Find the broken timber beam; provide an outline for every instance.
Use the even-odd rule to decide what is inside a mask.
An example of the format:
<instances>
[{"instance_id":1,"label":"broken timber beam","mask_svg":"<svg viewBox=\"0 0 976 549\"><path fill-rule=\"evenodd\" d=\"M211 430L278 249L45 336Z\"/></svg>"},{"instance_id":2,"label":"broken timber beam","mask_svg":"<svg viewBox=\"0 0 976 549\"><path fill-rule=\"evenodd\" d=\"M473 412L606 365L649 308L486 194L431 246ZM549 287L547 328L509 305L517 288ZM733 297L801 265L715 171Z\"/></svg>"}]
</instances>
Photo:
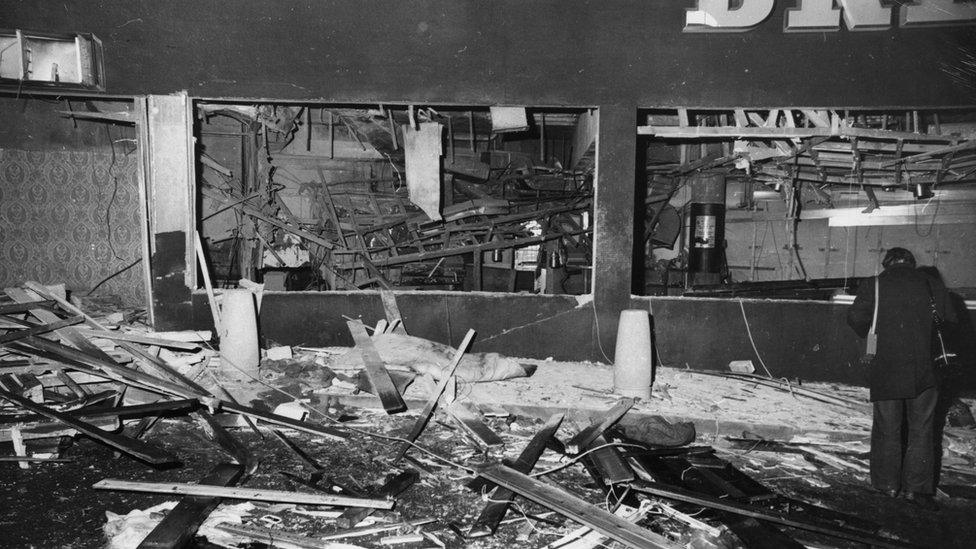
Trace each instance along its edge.
<instances>
[{"instance_id":1,"label":"broken timber beam","mask_svg":"<svg viewBox=\"0 0 976 549\"><path fill-rule=\"evenodd\" d=\"M163 360L146 352L141 348L121 340L117 345L140 361L151 370L154 375L177 385L182 385L194 391L199 395L210 396L205 389L177 371ZM106 327L67 300L49 292L47 288L37 282L29 281L23 285L46 299L54 300L65 310L74 313L83 317L88 325L98 330L106 331ZM84 335L75 328L70 329L79 337L84 339Z\"/></svg>"},{"instance_id":2,"label":"broken timber beam","mask_svg":"<svg viewBox=\"0 0 976 549\"><path fill-rule=\"evenodd\" d=\"M448 413L467 433L473 437L478 444L488 448L504 446L504 440L491 429L479 416L469 403L463 403L458 401L454 401L445 409Z\"/></svg>"},{"instance_id":3,"label":"broken timber beam","mask_svg":"<svg viewBox=\"0 0 976 549\"><path fill-rule=\"evenodd\" d=\"M110 362L114 362L108 354L104 352L71 327L65 327L54 331L60 338L70 343L85 353ZM4 291L10 298L19 303L27 303L37 301L38 293L15 287L13 288L5 288ZM60 319L55 313L44 308L29 309L30 314L43 322L55 322Z\"/></svg>"},{"instance_id":4,"label":"broken timber beam","mask_svg":"<svg viewBox=\"0 0 976 549\"><path fill-rule=\"evenodd\" d=\"M30 411L62 423L88 436L115 448L120 451L147 462L153 465L163 465L177 462L176 457L166 451L143 442L97 428L65 413L59 412L4 390L0 390L0 397L18 405Z\"/></svg>"},{"instance_id":5,"label":"broken timber beam","mask_svg":"<svg viewBox=\"0 0 976 549\"><path fill-rule=\"evenodd\" d=\"M469 530L468 537L474 538L493 535L502 521L515 494L513 490L499 486L492 494L491 501L485 507ZM553 414L540 431L536 433L516 460L510 465L514 470L527 475L532 469L545 450L547 443L554 435L564 418L564 414ZM491 491L493 484L487 481L481 476L468 483L468 487L476 492L482 490Z\"/></svg>"},{"instance_id":6,"label":"broken timber beam","mask_svg":"<svg viewBox=\"0 0 976 549\"><path fill-rule=\"evenodd\" d=\"M629 486L640 492L715 509L779 524L850 540L873 546L897 549L915 547L915 544L869 534L856 530L835 526L826 526L808 521L793 518L786 514L732 501L728 499L721 499L681 488L657 483L642 481L635 481Z\"/></svg>"},{"instance_id":7,"label":"broken timber beam","mask_svg":"<svg viewBox=\"0 0 976 549\"><path fill-rule=\"evenodd\" d=\"M5 317L5 319L27 327L21 330L13 330L0 336L0 344L20 340L29 336L41 334L78 324L84 320L82 316L74 316L64 319L57 320L46 324L32 324Z\"/></svg>"},{"instance_id":8,"label":"broken timber beam","mask_svg":"<svg viewBox=\"0 0 976 549\"><path fill-rule=\"evenodd\" d=\"M604 432L622 418L635 404L635 399L629 398L619 400L611 409L593 419L590 425L583 429L567 442L565 446L568 453L573 454L579 453L585 448L589 446L596 438L601 436Z\"/></svg>"},{"instance_id":9,"label":"broken timber beam","mask_svg":"<svg viewBox=\"0 0 976 549\"><path fill-rule=\"evenodd\" d=\"M216 529L227 534L256 542L257 546L296 549L328 549L336 547L336 544L309 537L287 532L280 529L265 528L252 525L240 525L228 523L220 523L215 526ZM255 545L249 542L248 546Z\"/></svg>"},{"instance_id":10,"label":"broken timber beam","mask_svg":"<svg viewBox=\"0 0 976 549\"><path fill-rule=\"evenodd\" d=\"M464 339L458 347L451 363L444 371L444 375L439 382L434 392L430 397L421 414L411 431L404 441L401 447L396 453L393 458L393 463L398 462L406 453L410 447L426 426L436 406L438 401L454 374L464 354L474 338L476 331L469 329Z\"/></svg>"},{"instance_id":11,"label":"broken timber beam","mask_svg":"<svg viewBox=\"0 0 976 549\"><path fill-rule=\"evenodd\" d=\"M212 497L187 496L182 499L149 534L139 545L137 549L178 549L187 545L192 539L195 533L208 516L220 504L220 498ZM244 468L240 465L226 464L219 464L209 474L200 481L200 485L231 486L241 478Z\"/></svg>"},{"instance_id":12,"label":"broken timber beam","mask_svg":"<svg viewBox=\"0 0 976 549\"><path fill-rule=\"evenodd\" d=\"M358 498L334 495L283 491L254 488L240 488L178 483L163 483L128 481L116 479L104 479L93 485L95 489L204 496L244 500L268 501L309 505L328 505L352 507L367 507L386 510L392 508L395 502L391 499L365 498Z\"/></svg>"},{"instance_id":13,"label":"broken timber beam","mask_svg":"<svg viewBox=\"0 0 976 549\"><path fill-rule=\"evenodd\" d=\"M194 411L200 407L199 401L195 399L178 399L180 400L162 401L146 404L111 408L91 407L82 408L62 413L75 418L84 418L88 419L110 417L127 418L140 417L148 415L171 414L184 414ZM11 421L31 422L40 421L43 416L37 415L30 416L19 416L15 418L11 416L0 416L0 424L7 423Z\"/></svg>"},{"instance_id":14,"label":"broken timber beam","mask_svg":"<svg viewBox=\"0 0 976 549\"><path fill-rule=\"evenodd\" d=\"M206 395L185 386L161 379L121 365L117 363L110 357L106 360L50 340L34 336L29 336L23 341L26 345L93 368L104 372L106 377L117 380L135 384L165 395L173 395L188 398L194 398Z\"/></svg>"},{"instance_id":15,"label":"broken timber beam","mask_svg":"<svg viewBox=\"0 0 976 549\"><path fill-rule=\"evenodd\" d=\"M381 357L365 329L365 325L357 321L346 321L356 346L360 351L367 375L373 387L381 401L387 414L395 414L405 411L407 407L389 374Z\"/></svg>"},{"instance_id":16,"label":"broken timber beam","mask_svg":"<svg viewBox=\"0 0 976 549\"><path fill-rule=\"evenodd\" d=\"M198 343L159 338L137 334L108 330L81 328L75 328L81 335L92 338L97 338L106 339L114 341L122 341L189 351L197 350L201 347Z\"/></svg>"},{"instance_id":17,"label":"broken timber beam","mask_svg":"<svg viewBox=\"0 0 976 549\"><path fill-rule=\"evenodd\" d=\"M28 312L32 309L47 309L54 305L54 302L49 300L40 300L36 301L21 302L10 304L0 305L0 314L4 315L9 314L23 313Z\"/></svg>"},{"instance_id":18,"label":"broken timber beam","mask_svg":"<svg viewBox=\"0 0 976 549\"><path fill-rule=\"evenodd\" d=\"M522 496L602 533L608 537L625 545L637 549L677 549L679 545L655 533L635 525L596 506L587 502L560 488L528 476L503 465L495 464L478 470L478 475L490 481L507 488Z\"/></svg>"},{"instance_id":19,"label":"broken timber beam","mask_svg":"<svg viewBox=\"0 0 976 549\"><path fill-rule=\"evenodd\" d=\"M409 469L395 476L383 485L374 495L375 497L394 498L414 485L419 479L419 472ZM341 528L353 528L376 510L374 508L362 507L360 508L350 508L345 510L336 520L337 525Z\"/></svg>"}]
</instances>

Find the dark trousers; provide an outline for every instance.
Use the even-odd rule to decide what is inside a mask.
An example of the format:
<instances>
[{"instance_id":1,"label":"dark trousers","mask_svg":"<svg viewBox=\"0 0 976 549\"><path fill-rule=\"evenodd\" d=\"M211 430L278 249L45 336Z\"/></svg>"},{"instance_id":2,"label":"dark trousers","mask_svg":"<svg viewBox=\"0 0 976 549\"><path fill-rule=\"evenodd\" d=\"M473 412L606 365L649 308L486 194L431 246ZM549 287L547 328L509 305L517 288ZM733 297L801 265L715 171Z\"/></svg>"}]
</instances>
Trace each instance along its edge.
<instances>
[{"instance_id":1,"label":"dark trousers","mask_svg":"<svg viewBox=\"0 0 976 549\"><path fill-rule=\"evenodd\" d=\"M934 494L934 419L938 393L935 387L922 391L916 398L874 401L870 462L872 486L880 490L902 490L925 494ZM907 446L903 447L903 422L907 427Z\"/></svg>"}]
</instances>

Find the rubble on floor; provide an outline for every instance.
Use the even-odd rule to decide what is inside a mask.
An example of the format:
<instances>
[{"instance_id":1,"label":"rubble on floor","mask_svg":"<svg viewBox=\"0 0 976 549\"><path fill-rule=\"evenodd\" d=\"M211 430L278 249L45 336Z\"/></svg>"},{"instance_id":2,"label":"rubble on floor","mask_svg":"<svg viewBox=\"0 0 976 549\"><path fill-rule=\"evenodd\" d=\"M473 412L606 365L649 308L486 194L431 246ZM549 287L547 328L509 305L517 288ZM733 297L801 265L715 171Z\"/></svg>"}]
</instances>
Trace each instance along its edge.
<instances>
[{"instance_id":1,"label":"rubble on floor","mask_svg":"<svg viewBox=\"0 0 976 549\"><path fill-rule=\"evenodd\" d=\"M45 481L31 474L44 467L46 480L75 486L60 497L99 508L102 534L110 547L559 547L848 547L852 542L883 547L908 547L931 542L864 516L856 506L828 496L868 485L867 457L870 417L866 390L744 374L658 367L651 400L624 399L612 393L610 371L603 365L519 359L469 352L473 330L456 349L406 335L400 319L391 318L374 328L350 320L356 348L274 348L265 350L257 378L230 376L207 332L155 333L115 310L95 318L52 288L27 282L23 288L6 288L0 303L0 440L12 442L3 466L10 486ZM941 501L954 509L975 478L976 430L952 426L945 428ZM74 435L83 435L132 460L112 462L87 442L70 443ZM79 535L81 546L105 543Z\"/></svg>"}]
</instances>

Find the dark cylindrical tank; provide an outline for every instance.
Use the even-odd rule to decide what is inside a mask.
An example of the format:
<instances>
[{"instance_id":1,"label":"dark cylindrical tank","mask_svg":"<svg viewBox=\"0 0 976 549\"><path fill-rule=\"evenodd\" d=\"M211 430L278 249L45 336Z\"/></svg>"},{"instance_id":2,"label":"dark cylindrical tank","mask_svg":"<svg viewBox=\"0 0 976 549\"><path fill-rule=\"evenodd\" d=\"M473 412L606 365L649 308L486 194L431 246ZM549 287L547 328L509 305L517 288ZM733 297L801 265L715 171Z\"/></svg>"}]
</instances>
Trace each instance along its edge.
<instances>
[{"instance_id":1,"label":"dark cylindrical tank","mask_svg":"<svg viewBox=\"0 0 976 549\"><path fill-rule=\"evenodd\" d=\"M725 195L725 174L702 173L696 176L691 182L690 226L688 247L690 282L694 284L714 284L720 282L720 274L724 258Z\"/></svg>"}]
</instances>

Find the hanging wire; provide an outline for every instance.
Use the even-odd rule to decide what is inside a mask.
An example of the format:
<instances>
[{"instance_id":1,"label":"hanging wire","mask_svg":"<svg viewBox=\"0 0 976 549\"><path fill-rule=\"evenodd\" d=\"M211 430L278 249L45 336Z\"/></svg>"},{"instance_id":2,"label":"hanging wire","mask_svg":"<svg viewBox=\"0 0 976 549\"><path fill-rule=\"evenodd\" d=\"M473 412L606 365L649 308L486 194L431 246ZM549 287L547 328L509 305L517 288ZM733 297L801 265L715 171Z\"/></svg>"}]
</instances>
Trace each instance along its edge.
<instances>
[{"instance_id":1,"label":"hanging wire","mask_svg":"<svg viewBox=\"0 0 976 549\"><path fill-rule=\"evenodd\" d=\"M745 311L743 299L739 298L738 301L749 339L755 354L767 375L768 377L773 378L773 376L760 355L753 337L748 319Z\"/></svg>"}]
</instances>

